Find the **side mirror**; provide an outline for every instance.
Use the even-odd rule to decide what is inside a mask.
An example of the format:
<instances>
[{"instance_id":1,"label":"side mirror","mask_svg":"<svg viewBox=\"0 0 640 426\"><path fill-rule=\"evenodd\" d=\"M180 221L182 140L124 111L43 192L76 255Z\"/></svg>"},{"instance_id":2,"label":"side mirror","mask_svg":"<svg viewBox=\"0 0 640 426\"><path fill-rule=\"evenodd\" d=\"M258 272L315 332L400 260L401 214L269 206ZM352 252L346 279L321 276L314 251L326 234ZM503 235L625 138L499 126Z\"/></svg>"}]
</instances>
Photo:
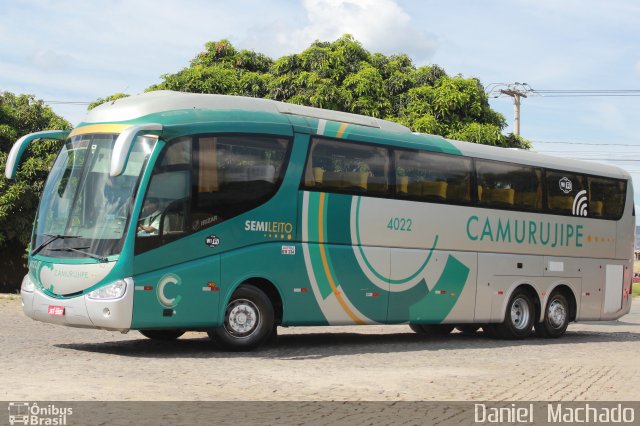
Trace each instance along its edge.
<instances>
[{"instance_id":1,"label":"side mirror","mask_svg":"<svg viewBox=\"0 0 640 426\"><path fill-rule=\"evenodd\" d=\"M158 133L163 130L163 125L155 123L150 123L141 125L129 127L121 132L115 142L110 165L110 176L118 176L122 174L125 169L133 143L137 136L141 133L150 133L148 132Z\"/></svg>"},{"instance_id":2,"label":"side mirror","mask_svg":"<svg viewBox=\"0 0 640 426\"><path fill-rule=\"evenodd\" d=\"M65 140L71 132L68 130L48 130L29 134L28 134L18 139L12 147L8 156L5 171L5 176L9 179L14 179L22 156L24 153L27 147L33 140L42 139Z\"/></svg>"}]
</instances>

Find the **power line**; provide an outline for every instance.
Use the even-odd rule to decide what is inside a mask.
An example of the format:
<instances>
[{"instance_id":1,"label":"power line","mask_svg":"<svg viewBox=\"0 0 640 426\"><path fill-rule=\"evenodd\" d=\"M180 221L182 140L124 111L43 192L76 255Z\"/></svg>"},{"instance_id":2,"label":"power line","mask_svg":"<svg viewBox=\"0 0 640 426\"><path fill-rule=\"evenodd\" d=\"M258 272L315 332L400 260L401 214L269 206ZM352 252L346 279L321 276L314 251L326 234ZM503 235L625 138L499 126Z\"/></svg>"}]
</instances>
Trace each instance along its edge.
<instances>
[{"instance_id":1,"label":"power line","mask_svg":"<svg viewBox=\"0 0 640 426\"><path fill-rule=\"evenodd\" d=\"M42 102L46 104L58 104L77 105L87 105L91 104L91 102L79 101L69 101L49 100L43 100Z\"/></svg>"},{"instance_id":2,"label":"power line","mask_svg":"<svg viewBox=\"0 0 640 426\"><path fill-rule=\"evenodd\" d=\"M581 142L563 141L549 141L531 140L532 143L539 144L560 144L573 145L596 146L627 146L636 147L640 148L640 144L634 144L612 143L585 143Z\"/></svg>"},{"instance_id":3,"label":"power line","mask_svg":"<svg viewBox=\"0 0 640 426\"><path fill-rule=\"evenodd\" d=\"M615 93L640 93L640 89L536 89L535 91L539 93Z\"/></svg>"}]
</instances>

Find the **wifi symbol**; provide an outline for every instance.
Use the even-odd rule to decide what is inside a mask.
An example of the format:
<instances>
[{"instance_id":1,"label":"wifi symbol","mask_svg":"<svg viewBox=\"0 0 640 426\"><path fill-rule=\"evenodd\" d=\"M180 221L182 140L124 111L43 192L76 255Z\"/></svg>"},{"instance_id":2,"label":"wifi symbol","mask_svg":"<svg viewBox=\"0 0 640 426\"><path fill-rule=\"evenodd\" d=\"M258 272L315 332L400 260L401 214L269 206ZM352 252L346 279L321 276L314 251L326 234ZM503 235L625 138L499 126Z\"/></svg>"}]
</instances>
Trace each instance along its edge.
<instances>
[{"instance_id":1,"label":"wifi symbol","mask_svg":"<svg viewBox=\"0 0 640 426\"><path fill-rule=\"evenodd\" d=\"M576 216L587 216L588 208L588 202L586 192L586 190L582 190L576 194L574 201L572 210L572 214Z\"/></svg>"}]
</instances>

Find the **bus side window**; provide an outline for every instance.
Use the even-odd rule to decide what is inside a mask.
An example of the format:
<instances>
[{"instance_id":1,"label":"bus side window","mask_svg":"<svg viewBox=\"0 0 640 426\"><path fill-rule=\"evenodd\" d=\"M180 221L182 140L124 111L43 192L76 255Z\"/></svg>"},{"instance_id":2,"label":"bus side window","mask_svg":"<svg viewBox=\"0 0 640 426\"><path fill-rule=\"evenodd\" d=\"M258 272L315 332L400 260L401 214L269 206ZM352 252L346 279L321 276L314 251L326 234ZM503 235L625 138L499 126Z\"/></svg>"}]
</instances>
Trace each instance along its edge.
<instances>
[{"instance_id":1,"label":"bus side window","mask_svg":"<svg viewBox=\"0 0 640 426\"><path fill-rule=\"evenodd\" d=\"M194 146L195 165L194 170L193 199L191 209L191 228L194 232L214 225L258 206L274 195L283 179L290 140L276 137L249 135L241 136L200 136Z\"/></svg>"},{"instance_id":2,"label":"bus side window","mask_svg":"<svg viewBox=\"0 0 640 426\"><path fill-rule=\"evenodd\" d=\"M140 253L155 248L171 240L175 240L188 232L189 210L191 187L191 147L192 141L190 137L185 137L171 142L165 149L158 160L153 172L138 221L135 252Z\"/></svg>"},{"instance_id":3,"label":"bus side window","mask_svg":"<svg viewBox=\"0 0 640 426\"><path fill-rule=\"evenodd\" d=\"M420 201L445 202L467 204L471 202L471 184L472 166L471 159L465 157L421 151L395 149L396 194L400 197Z\"/></svg>"},{"instance_id":4,"label":"bus side window","mask_svg":"<svg viewBox=\"0 0 640 426\"><path fill-rule=\"evenodd\" d=\"M318 189L324 191L359 193L377 195L389 195L389 173L390 165L387 148L344 141L337 141L318 138L313 138L304 177L304 187L308 189Z\"/></svg>"},{"instance_id":5,"label":"bus side window","mask_svg":"<svg viewBox=\"0 0 640 426\"><path fill-rule=\"evenodd\" d=\"M476 160L476 168L478 187L479 205L496 208L516 209L526 211L538 211L542 209L542 169L524 165L488 160Z\"/></svg>"},{"instance_id":6,"label":"bus side window","mask_svg":"<svg viewBox=\"0 0 640 426\"><path fill-rule=\"evenodd\" d=\"M623 180L600 177L590 177L588 179L588 190L589 200L588 202L589 216L599 218L618 220L622 215L624 207L626 189L626 182Z\"/></svg>"},{"instance_id":7,"label":"bus side window","mask_svg":"<svg viewBox=\"0 0 640 426\"><path fill-rule=\"evenodd\" d=\"M568 215L573 214L574 202L577 195L586 188L586 180L584 176L579 174L547 170L546 175L547 205L548 210L553 213Z\"/></svg>"}]
</instances>

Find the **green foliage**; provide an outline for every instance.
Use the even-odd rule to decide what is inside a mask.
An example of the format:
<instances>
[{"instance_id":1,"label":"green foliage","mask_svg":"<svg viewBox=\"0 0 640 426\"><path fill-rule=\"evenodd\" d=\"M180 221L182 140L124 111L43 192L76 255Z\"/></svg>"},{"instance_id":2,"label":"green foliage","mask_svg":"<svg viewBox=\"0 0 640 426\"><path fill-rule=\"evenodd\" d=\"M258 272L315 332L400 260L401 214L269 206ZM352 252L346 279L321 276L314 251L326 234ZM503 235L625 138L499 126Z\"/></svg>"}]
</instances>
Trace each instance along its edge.
<instances>
[{"instance_id":1,"label":"green foliage","mask_svg":"<svg viewBox=\"0 0 640 426\"><path fill-rule=\"evenodd\" d=\"M206 43L204 51L198 54L187 67L173 74L163 74L161 83L151 86L147 90L171 90L199 93L213 93L267 98L287 102L366 115L395 121L403 124L415 131L478 143L504 147L530 148L530 143L524 139L513 135L504 136L501 132L506 126L505 117L490 108L487 96L479 80L460 76L451 77L437 65L416 67L406 54L386 55L369 52L349 34L331 42L316 41L303 52L286 56L273 60L262 54L246 50L239 51L227 40Z\"/></svg>"},{"instance_id":2,"label":"green foliage","mask_svg":"<svg viewBox=\"0 0 640 426\"><path fill-rule=\"evenodd\" d=\"M122 93L117 93L104 98L100 98L97 100L93 102L88 105L87 109L90 110L104 103L108 102L112 102L119 99L129 97L130 95Z\"/></svg>"},{"instance_id":3,"label":"green foliage","mask_svg":"<svg viewBox=\"0 0 640 426\"><path fill-rule=\"evenodd\" d=\"M56 141L47 141L31 144L24 155L15 180L9 181L4 176L7 156L14 142L20 137L26 134L47 129L71 129L70 123L58 116L40 100L36 100L33 95L16 95L4 91L0 95L0 169L3 173L0 177L0 247L12 239L26 246L30 238L31 230L40 195L50 168L62 142Z\"/></svg>"}]
</instances>

